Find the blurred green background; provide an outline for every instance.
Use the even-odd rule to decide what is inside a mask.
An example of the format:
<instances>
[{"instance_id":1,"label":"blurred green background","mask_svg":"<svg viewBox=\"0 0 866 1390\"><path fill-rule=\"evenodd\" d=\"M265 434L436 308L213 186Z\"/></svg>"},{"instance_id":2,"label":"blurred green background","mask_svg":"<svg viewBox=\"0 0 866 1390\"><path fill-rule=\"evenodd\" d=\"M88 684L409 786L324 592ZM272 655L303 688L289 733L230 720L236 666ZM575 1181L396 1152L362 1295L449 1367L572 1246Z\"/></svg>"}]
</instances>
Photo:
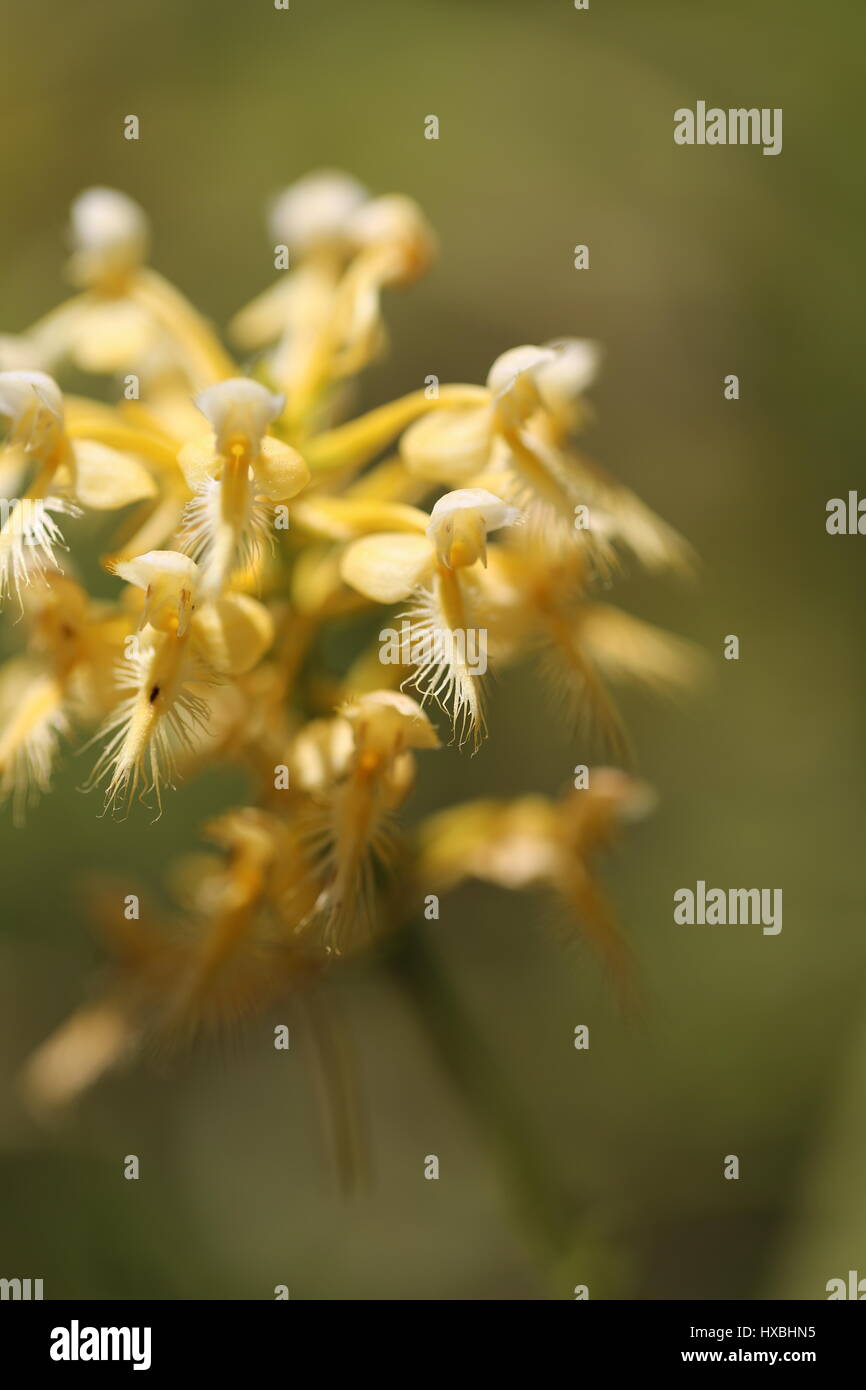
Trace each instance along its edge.
<instances>
[{"instance_id":1,"label":"blurred green background","mask_svg":"<svg viewBox=\"0 0 866 1390\"><path fill-rule=\"evenodd\" d=\"M330 982L358 1056L375 1176L371 1192L347 1199L339 1190L323 1135L301 1029L289 1054L273 1052L273 1022L301 1023L291 1002L225 1042L141 1064L101 1085L55 1130L39 1129L24 1112L13 1083L24 1057L97 983L103 960L75 896L76 876L102 867L156 884L170 855L193 842L201 814L232 802L239 787L219 776L182 789L157 825L142 815L114 825L77 791L86 760L75 761L20 834L3 818L0 1148L0 1275L44 1278L46 1297L267 1298L284 1282L295 1299L564 1299L585 1270L592 1297L823 1298L827 1279L866 1269L866 1039L861 828L864 540L825 535L825 503L861 483L863 330L865 324L862 60L866 12L857 1L593 2L585 14L565 0L293 0L285 13L266 0L152 0L142 5L6 6L0 283L4 330L19 331L60 298L67 204L82 187L106 182L139 198L154 221L154 263L219 322L273 278L262 213L266 197L317 165L347 168L376 192L405 191L420 200L442 238L442 257L427 281L386 303L394 351L364 378L361 405L416 388L431 371L444 380L479 380L505 347L572 334L600 339L606 353L590 450L692 540L703 560L698 584L680 588L636 576L619 591L624 607L696 639L711 655L712 687L680 710L639 698L625 702L643 774L659 790L659 808L608 863L608 883L644 976L650 1010L639 1028L624 1023L600 965L582 944L564 952L539 901L474 887L449 900L429 942L498 1060L550 1170L573 1196L576 1217L622 1255L609 1258L579 1234L567 1277L545 1269L512 1216L512 1194L475 1118L437 1065L424 1031L390 977L372 961L341 968ZM477 758L426 757L412 814L475 794L559 791L593 750L556 721L530 668L499 681L491 703L491 737ZM783 933L674 926L672 893L696 881L784 889ZM676 148L672 111L696 103L784 108L784 150L774 159L753 148ZM741 661L721 660L725 634L740 635ZM575 243L590 245L591 270L572 269ZM575 1024L590 1024L590 1052L572 1048ZM425 1154L439 1154L441 1181L423 1181ZM741 400L723 400L723 376L740 375ZM127 113L140 115L141 141L121 138ZM141 1157L140 1181L121 1178L126 1153ZM740 1155L740 1181L722 1179L724 1155ZM441 119L439 142L423 139L424 116Z\"/></svg>"}]
</instances>

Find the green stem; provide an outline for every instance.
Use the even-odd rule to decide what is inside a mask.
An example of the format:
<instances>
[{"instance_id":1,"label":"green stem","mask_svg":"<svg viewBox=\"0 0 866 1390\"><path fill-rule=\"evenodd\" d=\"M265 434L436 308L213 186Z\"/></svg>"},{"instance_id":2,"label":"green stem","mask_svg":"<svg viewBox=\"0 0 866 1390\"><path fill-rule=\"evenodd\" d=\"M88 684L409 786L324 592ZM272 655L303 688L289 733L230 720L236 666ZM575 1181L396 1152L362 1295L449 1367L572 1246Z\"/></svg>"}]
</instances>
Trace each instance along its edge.
<instances>
[{"instance_id":1,"label":"green stem","mask_svg":"<svg viewBox=\"0 0 866 1390\"><path fill-rule=\"evenodd\" d=\"M548 1262L558 1260L570 1250L574 1240L576 1216L571 1200L550 1170L533 1137L529 1123L489 1047L462 1004L422 928L412 922L396 934L385 957L392 974L422 1020L442 1067L456 1086L495 1154L526 1232Z\"/></svg>"},{"instance_id":2,"label":"green stem","mask_svg":"<svg viewBox=\"0 0 866 1390\"><path fill-rule=\"evenodd\" d=\"M322 1115L330 1131L331 1145L338 1176L344 1193L368 1189L370 1184L369 1158L359 1102L360 1090L353 1053L347 1044L343 1023L332 1002L313 985L299 994L314 1049Z\"/></svg>"}]
</instances>

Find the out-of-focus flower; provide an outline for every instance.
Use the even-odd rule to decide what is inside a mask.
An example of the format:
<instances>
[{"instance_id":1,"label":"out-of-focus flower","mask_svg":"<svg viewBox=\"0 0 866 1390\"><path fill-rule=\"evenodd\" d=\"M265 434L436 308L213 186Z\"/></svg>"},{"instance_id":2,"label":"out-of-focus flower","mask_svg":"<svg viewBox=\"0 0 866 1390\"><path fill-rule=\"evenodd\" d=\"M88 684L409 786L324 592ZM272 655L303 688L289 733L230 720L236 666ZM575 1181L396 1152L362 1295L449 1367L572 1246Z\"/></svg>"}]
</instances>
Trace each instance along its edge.
<instances>
[{"instance_id":1,"label":"out-of-focus flower","mask_svg":"<svg viewBox=\"0 0 866 1390\"><path fill-rule=\"evenodd\" d=\"M387 865L394 853L393 814L409 790L414 773L413 749L435 749L440 745L435 730L419 705L406 695L391 691L374 691L342 706L337 715L351 730L352 751L343 768L335 764L333 783L324 782L321 816L314 817L310 840L318 875L324 882L316 905L323 918L323 940L328 952L342 953L348 946L368 941L375 932L377 896L374 877L377 864Z\"/></svg>"},{"instance_id":2,"label":"out-of-focus flower","mask_svg":"<svg viewBox=\"0 0 866 1390\"><path fill-rule=\"evenodd\" d=\"M18 336L19 347L0 350L0 365L7 367L30 350L34 365L47 371L59 370L67 360L86 371L111 374L146 370L157 358L170 359L187 373L191 384L198 388L233 374L233 364L208 326L177 290L146 264L150 239L148 220L142 208L126 194L112 188L96 187L84 191L73 203L70 215L71 254L68 271L79 292Z\"/></svg>"},{"instance_id":3,"label":"out-of-focus flower","mask_svg":"<svg viewBox=\"0 0 866 1390\"><path fill-rule=\"evenodd\" d=\"M287 248L293 268L236 315L229 328L233 337L246 351L261 348L281 340L279 379L287 385L293 378L293 360L302 361L306 346L327 317L337 283L354 248L348 230L349 218L369 196L360 182L338 171L318 171L297 180L272 201L268 221L269 231L275 246Z\"/></svg>"},{"instance_id":4,"label":"out-of-focus flower","mask_svg":"<svg viewBox=\"0 0 866 1390\"><path fill-rule=\"evenodd\" d=\"M71 208L71 235L73 250L70 271L72 279L83 286L107 292L127 285L130 278L147 259L150 237L147 219L141 207L123 193L104 187L90 188L76 199Z\"/></svg>"},{"instance_id":5,"label":"out-of-focus flower","mask_svg":"<svg viewBox=\"0 0 866 1390\"><path fill-rule=\"evenodd\" d=\"M305 176L285 190L271 205L270 228L277 247L285 248L292 260L279 281L238 314L231 325L232 336L247 350L274 346L267 359L270 376L286 394L285 424L291 438L303 439L308 422L322 423L339 399L336 390L384 349L386 338L380 303L381 290L410 284L427 269L435 253L435 236L415 202L398 194L372 198L356 180L335 170Z\"/></svg>"},{"instance_id":6,"label":"out-of-focus flower","mask_svg":"<svg viewBox=\"0 0 866 1390\"><path fill-rule=\"evenodd\" d=\"M591 515L577 540L607 557L610 546L621 547L650 569L688 569L692 560L687 544L630 491L607 476L603 470L576 450L574 440L589 417L585 394L595 379L601 355L595 344L584 340L562 339L542 347L525 346L509 350L495 361L487 377L488 400L477 405L450 409L415 422L401 439L401 455L409 471L439 483L488 484L536 516L549 534L555 527L573 532L578 507Z\"/></svg>"},{"instance_id":7,"label":"out-of-focus flower","mask_svg":"<svg viewBox=\"0 0 866 1390\"><path fill-rule=\"evenodd\" d=\"M510 890L548 888L604 957L628 998L633 985L627 946L616 925L614 912L596 874L595 860L615 843L623 825L643 817L654 805L654 795L646 785L614 769L593 768L588 786L557 801L534 795L509 801L484 800L469 802L429 818L419 829L419 848L415 871L424 891L449 891L468 878L480 879Z\"/></svg>"},{"instance_id":8,"label":"out-of-focus flower","mask_svg":"<svg viewBox=\"0 0 866 1390\"><path fill-rule=\"evenodd\" d=\"M77 582L54 571L47 575L44 584L25 591L23 616L28 630L27 649L0 667L0 802L11 797L16 820L21 823L27 806L49 789L52 773L64 740L72 736L73 729L88 729L107 715L118 701L114 667L122 655L123 641L130 627L127 618L113 613L109 605L93 602Z\"/></svg>"}]
</instances>

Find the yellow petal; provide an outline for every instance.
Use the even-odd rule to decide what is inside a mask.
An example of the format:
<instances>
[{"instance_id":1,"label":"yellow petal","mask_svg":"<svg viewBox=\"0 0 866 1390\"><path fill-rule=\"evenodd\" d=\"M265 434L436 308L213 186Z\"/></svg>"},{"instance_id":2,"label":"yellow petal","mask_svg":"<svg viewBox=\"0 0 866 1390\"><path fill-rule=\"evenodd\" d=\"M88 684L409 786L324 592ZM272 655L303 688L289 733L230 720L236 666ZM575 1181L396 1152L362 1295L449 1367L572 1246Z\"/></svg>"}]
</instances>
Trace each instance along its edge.
<instances>
[{"instance_id":1,"label":"yellow petal","mask_svg":"<svg viewBox=\"0 0 866 1390\"><path fill-rule=\"evenodd\" d=\"M342 718L311 720L300 732L294 742L291 757L291 771L296 785L306 790L320 790L332 784L346 773L354 748L354 738L350 723Z\"/></svg>"},{"instance_id":2,"label":"yellow petal","mask_svg":"<svg viewBox=\"0 0 866 1390\"><path fill-rule=\"evenodd\" d=\"M298 503L292 512L293 519L306 529L320 536L339 541L344 541L375 532L386 530L390 532L424 533L429 521L429 515L417 508L396 503L379 502L372 499L326 497L309 497Z\"/></svg>"},{"instance_id":3,"label":"yellow petal","mask_svg":"<svg viewBox=\"0 0 866 1390\"><path fill-rule=\"evenodd\" d=\"M371 501L414 503L423 499L429 490L428 482L409 473L399 456L394 455L385 458L346 487L344 496Z\"/></svg>"},{"instance_id":4,"label":"yellow petal","mask_svg":"<svg viewBox=\"0 0 866 1390\"><path fill-rule=\"evenodd\" d=\"M435 814L422 823L419 832L419 873L421 880L451 888L466 877L476 877L514 890L528 887L554 875L556 863L557 807L544 798L531 796L512 801L486 800L471 801Z\"/></svg>"},{"instance_id":5,"label":"yellow petal","mask_svg":"<svg viewBox=\"0 0 866 1390\"><path fill-rule=\"evenodd\" d=\"M235 315L229 327L230 336L245 350L254 350L277 339L291 320L296 294L296 283L286 278L265 290Z\"/></svg>"},{"instance_id":6,"label":"yellow petal","mask_svg":"<svg viewBox=\"0 0 866 1390\"><path fill-rule=\"evenodd\" d=\"M144 465L134 458L91 440L77 440L74 445L74 486L76 497L84 506L99 510L112 510L142 499L155 496L157 491L155 481Z\"/></svg>"},{"instance_id":7,"label":"yellow petal","mask_svg":"<svg viewBox=\"0 0 866 1390\"><path fill-rule=\"evenodd\" d=\"M293 605L302 616L319 613L329 606L335 594L346 594L341 581L339 566L340 557L331 545L308 544L297 556L290 579L290 591Z\"/></svg>"},{"instance_id":8,"label":"yellow petal","mask_svg":"<svg viewBox=\"0 0 866 1390\"><path fill-rule=\"evenodd\" d=\"M466 385L441 385L438 397L431 398L422 390L418 390L314 437L305 446L306 459L314 472L336 468L359 467L380 453L397 434L404 430L419 417L429 412L489 403L490 395L486 388Z\"/></svg>"},{"instance_id":9,"label":"yellow petal","mask_svg":"<svg viewBox=\"0 0 866 1390\"><path fill-rule=\"evenodd\" d=\"M706 673L705 655L690 643L609 605L594 604L585 606L580 621L580 636L590 657L608 678L623 681L635 681L662 692L687 690L698 684Z\"/></svg>"},{"instance_id":10,"label":"yellow petal","mask_svg":"<svg viewBox=\"0 0 866 1390\"><path fill-rule=\"evenodd\" d=\"M26 474L28 465L26 455L21 445L13 444L0 449L0 495L7 498L20 497L22 488L22 483Z\"/></svg>"},{"instance_id":11,"label":"yellow petal","mask_svg":"<svg viewBox=\"0 0 866 1390\"><path fill-rule=\"evenodd\" d=\"M273 437L268 436L262 439L260 453L254 469L257 484L261 491L274 502L285 501L297 495L310 481L310 473L305 461L297 451Z\"/></svg>"},{"instance_id":12,"label":"yellow petal","mask_svg":"<svg viewBox=\"0 0 866 1390\"><path fill-rule=\"evenodd\" d=\"M46 1040L29 1059L23 1072L23 1087L26 1100L40 1113L53 1110L72 1101L133 1048L138 1033L130 1012L119 1001L105 1000L86 1007L75 1013Z\"/></svg>"},{"instance_id":13,"label":"yellow petal","mask_svg":"<svg viewBox=\"0 0 866 1390\"><path fill-rule=\"evenodd\" d=\"M342 558L340 572L344 581L367 597L382 603L391 603L407 597L431 570L434 560L433 548L424 535L385 533L367 536L350 544Z\"/></svg>"},{"instance_id":14,"label":"yellow petal","mask_svg":"<svg viewBox=\"0 0 866 1390\"><path fill-rule=\"evenodd\" d=\"M228 594L198 609L195 616L196 642L204 648L208 662L218 672L234 676L243 674L255 666L272 642L274 633L272 618L267 609L257 600L243 594Z\"/></svg>"},{"instance_id":15,"label":"yellow petal","mask_svg":"<svg viewBox=\"0 0 866 1390\"><path fill-rule=\"evenodd\" d=\"M123 299L102 301L95 299L81 314L77 333L70 345L70 353L75 363L84 371L109 374L120 371L141 360L156 337L153 322L138 305Z\"/></svg>"},{"instance_id":16,"label":"yellow petal","mask_svg":"<svg viewBox=\"0 0 866 1390\"><path fill-rule=\"evenodd\" d=\"M460 410L447 410L429 415L415 422L403 435L400 446L401 456L407 468L415 475L446 482L466 480L486 467L492 445L493 407L483 406L479 408Z\"/></svg>"},{"instance_id":17,"label":"yellow petal","mask_svg":"<svg viewBox=\"0 0 866 1390\"><path fill-rule=\"evenodd\" d=\"M213 475L221 464L217 457L215 434L209 433L185 444L178 453L177 462L191 491L196 492L207 477Z\"/></svg>"}]
</instances>

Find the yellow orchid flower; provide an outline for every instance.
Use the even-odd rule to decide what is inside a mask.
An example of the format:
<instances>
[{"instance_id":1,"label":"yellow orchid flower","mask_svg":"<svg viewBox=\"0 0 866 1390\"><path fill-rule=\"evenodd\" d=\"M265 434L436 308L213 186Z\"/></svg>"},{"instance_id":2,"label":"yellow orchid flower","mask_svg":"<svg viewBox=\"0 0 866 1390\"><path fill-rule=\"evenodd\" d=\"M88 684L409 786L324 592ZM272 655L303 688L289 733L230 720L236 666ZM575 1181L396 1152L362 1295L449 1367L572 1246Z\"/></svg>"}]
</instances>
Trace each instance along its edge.
<instances>
[{"instance_id":1,"label":"yellow orchid flower","mask_svg":"<svg viewBox=\"0 0 866 1390\"><path fill-rule=\"evenodd\" d=\"M269 375L287 395L283 422L290 438L304 441L314 426L320 427L335 403L335 388L347 377L358 372L383 350L386 339L380 304L382 289L410 284L427 269L435 253L435 237L416 203L398 194L372 198L356 180L338 171L321 171L298 180L272 203L269 228L276 244L298 261L278 282L234 317L231 335L247 350L276 343L267 360Z\"/></svg>"},{"instance_id":2,"label":"yellow orchid flower","mask_svg":"<svg viewBox=\"0 0 866 1390\"><path fill-rule=\"evenodd\" d=\"M459 730L461 744L470 733L478 740L484 728L480 681L487 664L473 659L473 646L487 641L483 589L474 573L469 573L478 562L487 567L487 534L492 530L516 525L522 518L519 511L484 489L459 489L440 497L430 514L424 534L408 532L366 535L347 546L340 565L344 581L375 602L390 604L411 597L413 607L398 616L408 624L399 644L406 663L416 667L411 683L425 699L431 698L450 710L455 731Z\"/></svg>"},{"instance_id":3,"label":"yellow orchid flower","mask_svg":"<svg viewBox=\"0 0 866 1390\"><path fill-rule=\"evenodd\" d=\"M587 340L561 339L541 347L525 345L505 352L493 363L487 378L487 398L477 404L448 408L415 421L403 434L399 451L407 469L417 476L441 483L483 485L492 479L504 497L525 509L530 520L537 516L548 534L555 528L567 535L579 528L579 538L609 564L611 546L621 546L650 569L691 569L690 550L682 539L628 489L613 481L601 467L576 450L573 441L590 417L585 395L597 375L600 353L597 345ZM577 509L591 513L584 530Z\"/></svg>"},{"instance_id":4,"label":"yellow orchid flower","mask_svg":"<svg viewBox=\"0 0 866 1390\"><path fill-rule=\"evenodd\" d=\"M247 595L230 594L204 599L199 567L192 558L173 551L153 551L131 560L111 562L111 571L145 593L139 635L129 643L117 683L127 694L99 733L105 745L91 777L91 784L107 778L106 806L128 806L135 794L153 792L161 812L161 786L174 783L178 757L206 731L210 712L206 689L222 676L243 674L256 664L273 640L273 625L265 607Z\"/></svg>"},{"instance_id":5,"label":"yellow orchid flower","mask_svg":"<svg viewBox=\"0 0 866 1390\"><path fill-rule=\"evenodd\" d=\"M594 861L614 844L624 825L642 819L654 806L654 797L647 785L613 768L593 768L588 786L557 801L540 796L527 796L508 801L492 800L471 801L431 816L419 829L415 872L424 892L452 890L466 878L475 878L513 891L542 887L551 890L580 926L612 971L625 1003L635 1003L633 972L628 948L617 927L612 909L598 879Z\"/></svg>"},{"instance_id":6,"label":"yellow orchid flower","mask_svg":"<svg viewBox=\"0 0 866 1390\"><path fill-rule=\"evenodd\" d=\"M342 758L331 763L333 783L326 787L321 811L310 816L309 844L315 873L322 885L315 908L322 922L322 937L326 950L338 954L370 939L375 930L377 896L375 884L375 865L389 862L393 851L393 813L410 789L414 764L411 750L439 748L438 735L421 707L406 694L383 689L360 696L340 707L332 738L343 738Z\"/></svg>"},{"instance_id":7,"label":"yellow orchid flower","mask_svg":"<svg viewBox=\"0 0 866 1390\"><path fill-rule=\"evenodd\" d=\"M203 582L211 592L221 592L235 567L255 565L273 538L273 508L296 496L309 482L309 471L300 454L265 431L281 411L284 400L253 380L236 378L212 386L196 397L196 403L213 427L213 433L181 450L178 459L194 498L185 511L180 543L201 562Z\"/></svg>"},{"instance_id":8,"label":"yellow orchid flower","mask_svg":"<svg viewBox=\"0 0 866 1390\"><path fill-rule=\"evenodd\" d=\"M140 460L88 438L71 439L65 429L63 396L54 379L39 371L0 372L0 413L8 422L5 445L0 453L0 479L5 493L0 521L0 601L12 593L20 598L21 590L59 567L56 552L65 545L55 515L79 515L82 508L111 511L156 494L156 482Z\"/></svg>"}]
</instances>

